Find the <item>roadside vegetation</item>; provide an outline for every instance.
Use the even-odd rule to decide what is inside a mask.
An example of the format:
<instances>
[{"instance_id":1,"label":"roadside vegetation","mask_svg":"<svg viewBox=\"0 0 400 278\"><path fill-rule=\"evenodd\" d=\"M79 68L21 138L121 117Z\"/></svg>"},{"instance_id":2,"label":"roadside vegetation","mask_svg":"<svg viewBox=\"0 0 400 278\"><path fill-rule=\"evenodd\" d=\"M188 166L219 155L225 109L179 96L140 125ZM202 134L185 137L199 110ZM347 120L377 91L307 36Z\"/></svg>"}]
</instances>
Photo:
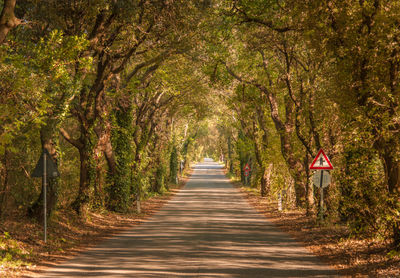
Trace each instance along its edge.
<instances>
[{"instance_id":1,"label":"roadside vegetation","mask_svg":"<svg viewBox=\"0 0 400 278\"><path fill-rule=\"evenodd\" d=\"M47 150L58 167L61 176L49 179L47 192L49 227L63 214L88 222L93 213L129 214L142 209L141 202L150 196L167 193L193 161L210 156L225 163L229 175L240 180L267 200L275 203L279 192L287 210L303 210L306 218L312 220L323 210L324 220L315 221L315 225L342 225L348 232L345 236L380 243L389 257L398 258L400 249L400 124L399 118L400 71L400 2L385 0L336 1L255 0L203 1L163 0L146 1L84 0L0 0L0 172L0 260L2 268L22 268L24 258L31 256L32 250L21 248L22 242L39 240L24 238L19 243L12 231L11 219L42 225L43 217L43 191L40 178L32 178L31 174L43 150ZM334 167L331 184L324 192L324 208L319 207L320 191L311 181L313 173L308 167L321 148L328 155ZM251 169L248 179L242 169L247 163Z\"/></svg>"}]
</instances>

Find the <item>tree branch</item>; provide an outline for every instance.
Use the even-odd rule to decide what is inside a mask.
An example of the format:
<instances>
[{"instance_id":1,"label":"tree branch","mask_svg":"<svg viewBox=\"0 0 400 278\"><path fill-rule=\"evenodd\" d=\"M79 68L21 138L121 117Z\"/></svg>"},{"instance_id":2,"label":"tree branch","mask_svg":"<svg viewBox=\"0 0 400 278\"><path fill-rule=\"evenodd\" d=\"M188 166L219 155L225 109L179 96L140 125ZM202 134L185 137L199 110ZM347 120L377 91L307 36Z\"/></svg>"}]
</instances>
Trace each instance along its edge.
<instances>
[{"instance_id":1,"label":"tree branch","mask_svg":"<svg viewBox=\"0 0 400 278\"><path fill-rule=\"evenodd\" d=\"M69 142L71 144L78 149L79 149L83 148L83 144L78 140L72 138L68 132L63 128L60 128L59 130L61 135L65 138L65 140Z\"/></svg>"},{"instance_id":2,"label":"tree branch","mask_svg":"<svg viewBox=\"0 0 400 278\"><path fill-rule=\"evenodd\" d=\"M267 27L275 31L280 33L284 33L292 30L296 30L292 27L287 26L285 27L279 27L275 26L272 20L266 20L250 16L245 11L241 9L236 6L235 9L236 11L240 13L243 18L242 24L243 23L256 23Z\"/></svg>"}]
</instances>

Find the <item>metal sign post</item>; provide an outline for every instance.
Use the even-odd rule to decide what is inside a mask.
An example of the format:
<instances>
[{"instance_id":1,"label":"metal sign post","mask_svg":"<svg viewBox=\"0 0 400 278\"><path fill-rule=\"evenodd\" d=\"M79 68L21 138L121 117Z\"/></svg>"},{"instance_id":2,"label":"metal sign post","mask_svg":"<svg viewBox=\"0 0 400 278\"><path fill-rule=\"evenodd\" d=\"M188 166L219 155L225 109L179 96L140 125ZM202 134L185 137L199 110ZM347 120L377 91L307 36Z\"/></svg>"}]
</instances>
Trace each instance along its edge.
<instances>
[{"instance_id":1,"label":"metal sign post","mask_svg":"<svg viewBox=\"0 0 400 278\"><path fill-rule=\"evenodd\" d=\"M249 165L248 164L247 162L243 169L244 171L245 181L245 185L249 184L248 183L248 177L250 174L251 169Z\"/></svg>"},{"instance_id":2,"label":"metal sign post","mask_svg":"<svg viewBox=\"0 0 400 278\"><path fill-rule=\"evenodd\" d=\"M33 177L42 177L43 197L43 209L44 217L43 221L44 229L44 242L47 243L47 177L52 177L54 178L60 175L58 171L57 166L52 159L49 152L44 148L42 154L36 166L31 175Z\"/></svg>"},{"instance_id":3,"label":"metal sign post","mask_svg":"<svg viewBox=\"0 0 400 278\"><path fill-rule=\"evenodd\" d=\"M323 180L324 170L321 170L320 185L320 219L323 220L324 214L324 188L322 187L323 183Z\"/></svg>"},{"instance_id":4,"label":"metal sign post","mask_svg":"<svg viewBox=\"0 0 400 278\"><path fill-rule=\"evenodd\" d=\"M245 170L244 173L245 181L245 185L249 184L248 183L248 179L250 172L247 170Z\"/></svg>"},{"instance_id":5,"label":"metal sign post","mask_svg":"<svg viewBox=\"0 0 400 278\"><path fill-rule=\"evenodd\" d=\"M329 171L323 171L326 170L330 170L334 169L328 157L321 148L310 166L311 171L312 170L318 170L314 173L313 180L314 185L319 187L320 189L320 205L319 216L322 221L324 217L324 188L328 186L330 183L330 178ZM316 164L319 162L319 165Z\"/></svg>"},{"instance_id":6,"label":"metal sign post","mask_svg":"<svg viewBox=\"0 0 400 278\"><path fill-rule=\"evenodd\" d=\"M137 211L138 214L141 214L141 207L140 192L136 197Z\"/></svg>"},{"instance_id":7,"label":"metal sign post","mask_svg":"<svg viewBox=\"0 0 400 278\"><path fill-rule=\"evenodd\" d=\"M329 171L323 170L318 170L314 173L313 178L313 184L318 187L319 187L320 191L320 207L319 216L323 221L324 205L324 188L328 187L331 181L331 177L330 176Z\"/></svg>"},{"instance_id":8,"label":"metal sign post","mask_svg":"<svg viewBox=\"0 0 400 278\"><path fill-rule=\"evenodd\" d=\"M282 196L280 192L278 194L278 211L282 211Z\"/></svg>"},{"instance_id":9,"label":"metal sign post","mask_svg":"<svg viewBox=\"0 0 400 278\"><path fill-rule=\"evenodd\" d=\"M180 164L180 175L182 175L183 169L183 162L181 159Z\"/></svg>"},{"instance_id":10,"label":"metal sign post","mask_svg":"<svg viewBox=\"0 0 400 278\"><path fill-rule=\"evenodd\" d=\"M43 176L42 180L43 184L44 204L43 206L44 210L44 242L47 243L47 156L45 152L43 154Z\"/></svg>"}]
</instances>

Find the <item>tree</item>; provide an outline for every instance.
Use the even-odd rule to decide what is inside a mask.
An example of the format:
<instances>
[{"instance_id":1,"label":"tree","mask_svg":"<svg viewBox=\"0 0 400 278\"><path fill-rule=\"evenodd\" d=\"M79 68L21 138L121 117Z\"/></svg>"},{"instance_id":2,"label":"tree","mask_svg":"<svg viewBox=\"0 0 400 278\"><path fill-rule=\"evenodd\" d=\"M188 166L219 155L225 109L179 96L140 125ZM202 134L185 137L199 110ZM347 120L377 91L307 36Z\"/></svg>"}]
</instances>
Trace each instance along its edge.
<instances>
[{"instance_id":1,"label":"tree","mask_svg":"<svg viewBox=\"0 0 400 278\"><path fill-rule=\"evenodd\" d=\"M339 107L345 120L349 123L346 130L347 136L354 138L355 132L363 144L359 145L362 152L366 148L372 148L375 158L370 160L370 164L379 159L381 165L376 167L381 168L387 188L386 197L391 221L387 225L393 225L393 237L395 246L400 246L400 237L399 220L397 216L400 182L398 156L398 128L397 117L399 108L397 95L398 87L398 34L396 26L399 9L399 3L390 1L381 1L344 1L340 3L319 3L310 0L306 15L305 25L309 30L311 25L316 26L310 37L310 45L333 61L326 69L327 76L332 76L327 81L332 90L328 93ZM322 43L316 39L320 36L326 37ZM364 186L376 188L373 183ZM317 20L323 24L314 25ZM349 154L355 151L349 148Z\"/></svg>"},{"instance_id":2,"label":"tree","mask_svg":"<svg viewBox=\"0 0 400 278\"><path fill-rule=\"evenodd\" d=\"M5 39L10 30L16 27L21 24L21 20L16 17L14 13L15 8L16 4L16 0L3 0L3 7L2 11L0 15L0 44L4 43Z\"/></svg>"}]
</instances>

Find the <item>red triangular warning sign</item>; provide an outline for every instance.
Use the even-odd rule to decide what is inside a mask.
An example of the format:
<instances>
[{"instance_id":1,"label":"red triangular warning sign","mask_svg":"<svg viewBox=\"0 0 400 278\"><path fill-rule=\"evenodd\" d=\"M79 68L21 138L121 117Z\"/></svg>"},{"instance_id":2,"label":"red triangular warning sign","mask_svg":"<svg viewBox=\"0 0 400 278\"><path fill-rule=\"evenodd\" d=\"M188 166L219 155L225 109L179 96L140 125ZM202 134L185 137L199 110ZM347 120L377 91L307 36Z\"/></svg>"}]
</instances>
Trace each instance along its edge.
<instances>
[{"instance_id":1,"label":"red triangular warning sign","mask_svg":"<svg viewBox=\"0 0 400 278\"><path fill-rule=\"evenodd\" d=\"M322 149L320 149L320 150L310 166L310 169L315 170L332 170L333 168L333 167L329 159Z\"/></svg>"},{"instance_id":2,"label":"red triangular warning sign","mask_svg":"<svg viewBox=\"0 0 400 278\"><path fill-rule=\"evenodd\" d=\"M250 171L251 170L247 162L243 169L245 171Z\"/></svg>"}]
</instances>

